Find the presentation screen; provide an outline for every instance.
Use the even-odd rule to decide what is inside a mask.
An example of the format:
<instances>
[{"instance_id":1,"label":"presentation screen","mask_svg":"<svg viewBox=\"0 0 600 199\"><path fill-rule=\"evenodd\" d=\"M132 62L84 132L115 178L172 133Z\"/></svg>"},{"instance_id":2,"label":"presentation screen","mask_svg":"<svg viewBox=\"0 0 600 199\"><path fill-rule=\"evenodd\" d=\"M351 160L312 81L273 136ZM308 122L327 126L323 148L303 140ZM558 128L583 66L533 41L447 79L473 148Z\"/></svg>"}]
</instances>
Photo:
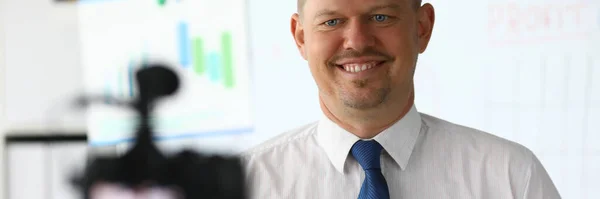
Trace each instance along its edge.
<instances>
[{"instance_id":1,"label":"presentation screen","mask_svg":"<svg viewBox=\"0 0 600 199\"><path fill-rule=\"evenodd\" d=\"M105 1L84 1L79 4L79 18L81 30L82 52L86 90L91 93L108 97L105 104L91 107L87 121L91 145L119 144L130 139L138 118L132 111L111 104L110 99L131 100L137 96L137 84L134 73L146 64L152 62L169 64L177 73L181 81L179 92L173 97L159 102L153 121L159 136L164 139L179 138L200 135L210 135L214 136L251 133L254 128L253 118L250 101L248 28L246 3L242 0L190 1L109 0Z\"/></svg>"}]
</instances>

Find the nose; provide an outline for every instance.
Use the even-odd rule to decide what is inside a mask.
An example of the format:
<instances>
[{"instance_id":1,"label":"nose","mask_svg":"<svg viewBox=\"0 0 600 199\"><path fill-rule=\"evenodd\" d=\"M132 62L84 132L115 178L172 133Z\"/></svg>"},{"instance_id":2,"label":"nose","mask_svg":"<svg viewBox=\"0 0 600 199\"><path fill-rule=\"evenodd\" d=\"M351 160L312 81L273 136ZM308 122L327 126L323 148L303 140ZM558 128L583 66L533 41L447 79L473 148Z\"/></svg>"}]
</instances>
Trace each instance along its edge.
<instances>
[{"instance_id":1,"label":"nose","mask_svg":"<svg viewBox=\"0 0 600 199\"><path fill-rule=\"evenodd\" d=\"M353 50L361 52L361 51L374 45L375 41L374 34L373 36L372 31L367 24L358 20L352 20L346 25L344 34L345 36L344 46L343 46L345 50Z\"/></svg>"}]
</instances>

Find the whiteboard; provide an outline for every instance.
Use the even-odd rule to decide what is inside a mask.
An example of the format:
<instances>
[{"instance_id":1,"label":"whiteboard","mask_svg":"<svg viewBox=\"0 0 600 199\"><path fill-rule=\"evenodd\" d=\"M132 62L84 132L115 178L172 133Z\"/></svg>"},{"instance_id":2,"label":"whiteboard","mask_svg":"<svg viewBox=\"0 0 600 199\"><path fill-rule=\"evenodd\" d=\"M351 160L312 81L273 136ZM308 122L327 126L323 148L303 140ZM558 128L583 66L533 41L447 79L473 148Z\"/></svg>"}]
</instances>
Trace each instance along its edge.
<instances>
[{"instance_id":1,"label":"whiteboard","mask_svg":"<svg viewBox=\"0 0 600 199\"><path fill-rule=\"evenodd\" d=\"M179 76L180 87L175 95L159 103L153 118L155 130L160 139L170 139L182 137L236 135L251 133L254 127L252 120L250 96L248 38L246 23L246 8L244 0L202 1L166 1L163 5L159 2L143 0L123 0L119 1L81 1L78 6L80 25L81 49L86 91L123 100L134 100L138 95L136 73L144 64L156 61L167 63ZM117 108L104 105L94 105L89 110L87 126L90 144L95 145L115 144L131 138L138 116L121 107ZM217 15L219 20L211 19Z\"/></svg>"},{"instance_id":2,"label":"whiteboard","mask_svg":"<svg viewBox=\"0 0 600 199\"><path fill-rule=\"evenodd\" d=\"M503 0L473 1L446 1L432 0L437 16L432 40L428 49L420 58L416 73L416 103L419 110L450 121L483 130L519 143L531 149L539 158L552 178L563 198L600 198L600 194L595 187L600 181L600 90L600 1L552 0L508 1Z\"/></svg>"},{"instance_id":3,"label":"whiteboard","mask_svg":"<svg viewBox=\"0 0 600 199\"><path fill-rule=\"evenodd\" d=\"M176 149L187 146L209 150L242 151L291 128L316 120L320 117L317 100L307 100L294 104L288 103L307 98L317 99L317 92L306 65L297 54L288 30L278 28L274 30L273 25L284 26L295 9L295 4L281 3L276 13L259 12L265 4L252 3L245 5L243 0L233 0L216 3L209 1L166 1L165 5L154 1L132 0L108 1L88 0L77 3L83 72L86 92L125 98L135 97L135 84L131 83L132 66L156 60L170 63L182 79L183 87L176 97L158 105L157 116L162 117L157 124L157 133L163 146L173 145ZM127 143L133 134L135 123L130 120L126 125L118 122L135 116L132 112L109 106L99 105L89 110L87 128L92 146L101 146ZM219 80L214 83L211 71L210 55L196 56L211 51L223 54L219 36L224 29L231 31L234 45L236 86L233 93ZM195 39L200 39L206 43L206 52L197 50ZM279 121L272 118L280 115L288 115L292 117ZM281 16L277 23L264 23L274 19L273 14ZM207 74L199 74L197 68L205 67ZM171 118L184 118L189 122L177 121ZM182 21L185 21L185 32L181 30ZM269 31L269 35L257 30ZM212 20L219 15L221 20ZM193 115L194 120L185 115ZM190 124L185 129L182 124ZM185 36L184 45L180 42Z\"/></svg>"}]
</instances>

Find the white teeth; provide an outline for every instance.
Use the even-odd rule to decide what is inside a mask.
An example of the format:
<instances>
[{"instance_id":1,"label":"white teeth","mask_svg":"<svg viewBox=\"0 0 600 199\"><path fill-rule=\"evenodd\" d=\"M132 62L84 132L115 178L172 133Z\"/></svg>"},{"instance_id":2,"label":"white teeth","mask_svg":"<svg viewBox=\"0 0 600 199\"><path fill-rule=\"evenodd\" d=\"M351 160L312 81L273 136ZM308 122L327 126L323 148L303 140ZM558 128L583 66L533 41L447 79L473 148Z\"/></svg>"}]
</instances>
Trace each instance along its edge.
<instances>
[{"instance_id":1,"label":"white teeth","mask_svg":"<svg viewBox=\"0 0 600 199\"><path fill-rule=\"evenodd\" d=\"M343 67L346 71L355 73L358 72L359 72L373 68L377 63L375 62L369 62L371 63L357 64L347 64L343 65Z\"/></svg>"}]
</instances>

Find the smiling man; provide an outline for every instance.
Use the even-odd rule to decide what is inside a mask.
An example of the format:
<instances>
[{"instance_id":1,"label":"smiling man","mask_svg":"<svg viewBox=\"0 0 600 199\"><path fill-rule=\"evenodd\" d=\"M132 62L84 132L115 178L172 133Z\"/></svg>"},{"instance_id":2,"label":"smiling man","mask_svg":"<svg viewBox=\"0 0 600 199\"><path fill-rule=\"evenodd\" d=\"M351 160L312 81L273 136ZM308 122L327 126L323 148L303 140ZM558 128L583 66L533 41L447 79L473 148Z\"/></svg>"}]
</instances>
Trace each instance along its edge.
<instances>
[{"instance_id":1,"label":"smiling man","mask_svg":"<svg viewBox=\"0 0 600 199\"><path fill-rule=\"evenodd\" d=\"M243 157L247 167L250 198L461 198L503 198L552 199L560 197L553 183L537 158L530 150L520 145L485 132L462 126L418 112L414 103L414 90L413 81L418 55L426 50L433 30L435 16L433 6L416 0L298 0L298 12L291 18L291 30L300 53L307 62L319 90L319 98L323 115L321 120L287 132L245 153Z\"/></svg>"}]
</instances>

